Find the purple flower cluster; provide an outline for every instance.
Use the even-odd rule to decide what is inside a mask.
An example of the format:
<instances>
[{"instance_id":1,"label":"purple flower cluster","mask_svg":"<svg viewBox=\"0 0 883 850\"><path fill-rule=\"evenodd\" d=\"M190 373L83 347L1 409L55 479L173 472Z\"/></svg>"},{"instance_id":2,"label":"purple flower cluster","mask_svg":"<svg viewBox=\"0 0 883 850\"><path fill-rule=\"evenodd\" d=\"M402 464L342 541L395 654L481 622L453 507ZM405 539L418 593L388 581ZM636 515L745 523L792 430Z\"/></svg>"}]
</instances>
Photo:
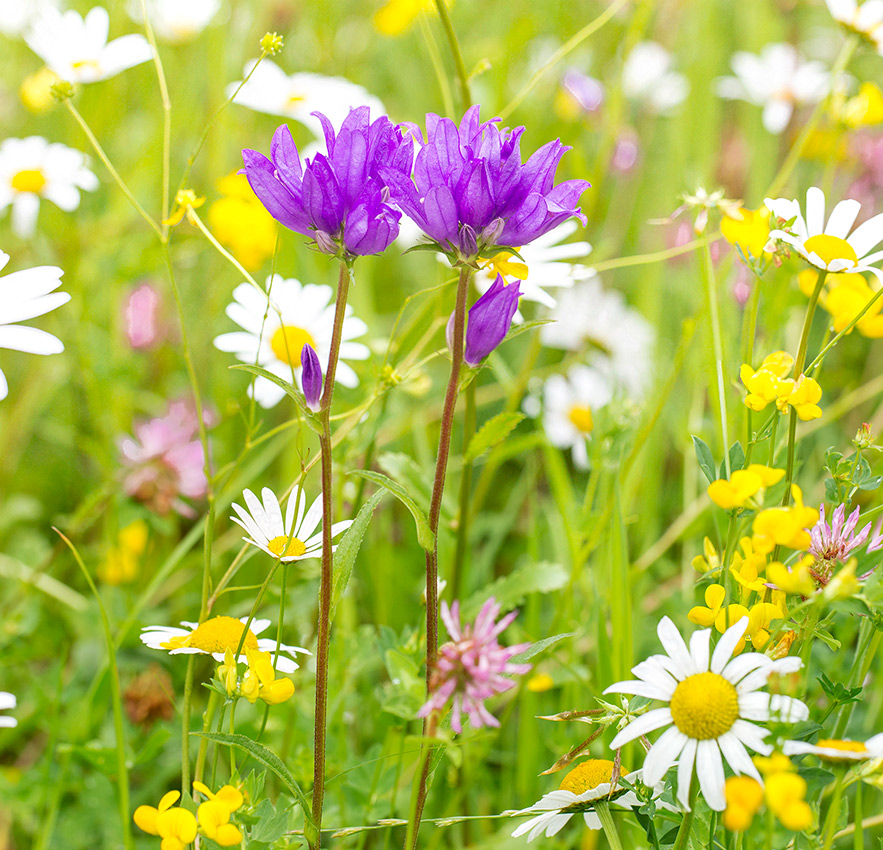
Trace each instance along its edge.
<instances>
[{"instance_id":1,"label":"purple flower cluster","mask_svg":"<svg viewBox=\"0 0 883 850\"><path fill-rule=\"evenodd\" d=\"M569 180L554 186L555 171L566 148L558 139L548 143L535 152L524 164L521 160L520 139L525 127L511 129L498 127L499 118L481 122L477 104L467 111L458 127L452 120L429 113L426 119L426 139L416 156L413 178L391 166L380 167L380 172L389 187L393 199L444 252L460 260L473 261L482 251L499 246L519 247L531 242L570 217L585 218L576 205L580 196L590 184L583 180Z\"/></svg>"},{"instance_id":2,"label":"purple flower cluster","mask_svg":"<svg viewBox=\"0 0 883 850\"><path fill-rule=\"evenodd\" d=\"M497 278L491 286L469 309L466 327L464 359L469 366L476 366L501 343L509 331L517 308L520 295L520 280L507 285L502 276L498 274ZM453 349L453 334L454 314L452 313L448 321L446 335L449 348Z\"/></svg>"},{"instance_id":3,"label":"purple flower cluster","mask_svg":"<svg viewBox=\"0 0 883 850\"><path fill-rule=\"evenodd\" d=\"M528 648L528 643L505 647L500 645L496 638L516 617L517 612L508 613L498 624L495 620L501 609L493 597L484 604L473 625L467 623L461 626L458 602L454 602L450 609L444 601L441 606L441 616L452 640L440 647L430 687L431 697L418 713L423 718L435 710L442 710L449 701L453 701L452 728L458 733L462 732L462 712L467 714L473 727L491 726L498 727L500 722L484 707L484 700L513 688L516 683L504 674L524 674L532 668L530 664L511 663L510 659Z\"/></svg>"},{"instance_id":4,"label":"purple flower cluster","mask_svg":"<svg viewBox=\"0 0 883 850\"><path fill-rule=\"evenodd\" d=\"M254 192L275 219L292 230L314 238L320 251L330 254L367 255L383 252L398 235L401 214L390 202L389 192L377 172L381 165L395 173L409 174L413 159L413 140L385 116L370 122L369 106L362 106L351 111L336 133L326 116L315 113L323 127L327 150L302 163L296 146L286 125L279 126L271 143L271 160L254 150L243 150L244 171Z\"/></svg>"},{"instance_id":5,"label":"purple flower cluster","mask_svg":"<svg viewBox=\"0 0 883 850\"><path fill-rule=\"evenodd\" d=\"M845 563L851 554L867 542L871 532L871 522L867 523L859 532L855 531L860 519L860 507L856 506L847 519L845 504L841 504L834 510L830 526L826 520L824 504L820 508L820 519L810 530L811 542L809 552L816 560L824 572L823 578L828 577L837 563ZM866 552L873 552L883 548L883 535L879 526L877 532L867 545Z\"/></svg>"}]
</instances>

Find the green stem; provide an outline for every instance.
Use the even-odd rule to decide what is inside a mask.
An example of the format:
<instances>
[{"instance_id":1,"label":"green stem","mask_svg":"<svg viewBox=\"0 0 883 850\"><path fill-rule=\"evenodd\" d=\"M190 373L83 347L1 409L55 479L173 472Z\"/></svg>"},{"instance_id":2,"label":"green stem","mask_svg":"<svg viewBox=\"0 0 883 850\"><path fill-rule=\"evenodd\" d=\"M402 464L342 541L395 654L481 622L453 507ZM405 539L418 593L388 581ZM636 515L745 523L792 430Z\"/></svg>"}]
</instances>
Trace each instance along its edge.
<instances>
[{"instance_id":1,"label":"green stem","mask_svg":"<svg viewBox=\"0 0 883 850\"><path fill-rule=\"evenodd\" d=\"M416 848L423 806L425 802L425 795L431 761L432 746L422 745L415 773L415 781L412 786L409 815L404 846L406 848ZM437 734L438 712L433 711L425 724L424 737L431 739Z\"/></svg>"},{"instance_id":2,"label":"green stem","mask_svg":"<svg viewBox=\"0 0 883 850\"><path fill-rule=\"evenodd\" d=\"M211 725L220 700L220 695L214 689L209 693L209 698L203 720L203 732L209 732L211 729ZM194 781L203 781L204 772L208 743L207 737L201 737L197 757L194 775Z\"/></svg>"},{"instance_id":3,"label":"green stem","mask_svg":"<svg viewBox=\"0 0 883 850\"><path fill-rule=\"evenodd\" d=\"M605 801L595 803L594 809L600 821L606 838L608 842L610 850L622 850L622 845L610 812L609 802Z\"/></svg>"},{"instance_id":4,"label":"green stem","mask_svg":"<svg viewBox=\"0 0 883 850\"><path fill-rule=\"evenodd\" d=\"M64 104L73 116L87 137L96 154L105 166L123 193L138 213L154 231L161 241L165 241L165 235L159 225L142 206L135 197L119 173L113 165L94 134L81 114L69 99L65 99Z\"/></svg>"},{"instance_id":5,"label":"green stem","mask_svg":"<svg viewBox=\"0 0 883 850\"><path fill-rule=\"evenodd\" d=\"M809 336L816 307L828 272L820 269L815 287L808 304L794 366L795 381L803 374ZM793 407L790 413L788 443L788 450L786 466L785 490L782 505L786 507L790 504L796 444L797 412Z\"/></svg>"},{"instance_id":6,"label":"green stem","mask_svg":"<svg viewBox=\"0 0 883 850\"><path fill-rule=\"evenodd\" d=\"M728 479L730 474L728 423L723 368L723 347L716 281L709 246L705 243L701 264L702 276L705 287L712 333L713 355L713 366L712 371L716 384L725 467ZM715 393L713 387L710 394L714 397Z\"/></svg>"},{"instance_id":7,"label":"green stem","mask_svg":"<svg viewBox=\"0 0 883 850\"><path fill-rule=\"evenodd\" d=\"M695 812L695 808L699 790L699 785L697 777L694 771L691 780L689 798L689 809L683 814L683 818L679 829L677 835L673 850L686 850L692 829L693 820Z\"/></svg>"},{"instance_id":8,"label":"green stem","mask_svg":"<svg viewBox=\"0 0 883 850\"><path fill-rule=\"evenodd\" d=\"M451 588L451 599L459 599L463 571L466 565L469 538L470 498L472 491L472 480L473 464L471 460L464 460L461 475L456 549L452 573ZM465 393L464 428L462 441L464 457L469 443L476 430L476 396L475 379L469 383Z\"/></svg>"},{"instance_id":9,"label":"green stem","mask_svg":"<svg viewBox=\"0 0 883 850\"><path fill-rule=\"evenodd\" d=\"M844 783L845 770L841 767L837 772L836 782L834 787L826 816L822 834L824 838L822 850L830 850L833 843L835 833L841 805Z\"/></svg>"},{"instance_id":10,"label":"green stem","mask_svg":"<svg viewBox=\"0 0 883 850\"><path fill-rule=\"evenodd\" d=\"M472 105L472 101L469 82L469 75L464 62L459 44L447 7L446 0L435 0L435 5L447 38L456 69L463 109L464 113Z\"/></svg>"},{"instance_id":11,"label":"green stem","mask_svg":"<svg viewBox=\"0 0 883 850\"><path fill-rule=\"evenodd\" d=\"M853 821L855 825L854 840L854 846L853 850L864 850L863 802L862 797L863 784L860 779L856 784L853 812Z\"/></svg>"},{"instance_id":12,"label":"green stem","mask_svg":"<svg viewBox=\"0 0 883 850\"><path fill-rule=\"evenodd\" d=\"M125 748L125 737L119 675L113 638L107 613L97 588L74 544L57 528L52 529L58 534L71 551L93 594L98 606L108 654L109 673L116 744L117 768L117 782L119 801L119 809L125 849L130 850L134 847L130 827L129 800L129 782Z\"/></svg>"},{"instance_id":13,"label":"green stem","mask_svg":"<svg viewBox=\"0 0 883 850\"><path fill-rule=\"evenodd\" d=\"M353 280L352 261L341 259L332 339L319 416L322 429L320 436L322 490L322 550L317 636L315 714L314 735L314 775L312 804L313 824L308 842L312 850L317 850L321 845L321 829L325 787L325 762L331 594L332 590L332 486L332 442L330 424L330 414L349 287Z\"/></svg>"}]
</instances>

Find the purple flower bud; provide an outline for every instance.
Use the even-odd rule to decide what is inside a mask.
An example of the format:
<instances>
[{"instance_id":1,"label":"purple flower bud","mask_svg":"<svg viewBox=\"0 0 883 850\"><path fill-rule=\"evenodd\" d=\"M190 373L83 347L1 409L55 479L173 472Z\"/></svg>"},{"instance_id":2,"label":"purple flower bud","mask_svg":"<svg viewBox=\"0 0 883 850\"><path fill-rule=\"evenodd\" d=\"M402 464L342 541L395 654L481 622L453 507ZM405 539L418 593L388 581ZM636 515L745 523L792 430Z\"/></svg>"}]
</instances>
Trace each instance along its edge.
<instances>
[{"instance_id":1,"label":"purple flower bud","mask_svg":"<svg viewBox=\"0 0 883 850\"><path fill-rule=\"evenodd\" d=\"M604 90L602 85L599 81L576 70L572 69L564 74L562 81L562 86L574 99L586 113L593 113L598 111L604 101Z\"/></svg>"},{"instance_id":2,"label":"purple flower bud","mask_svg":"<svg viewBox=\"0 0 883 850\"><path fill-rule=\"evenodd\" d=\"M317 229L313 234L318 248L319 248L320 252L332 255L336 255L338 252L338 248L333 239L326 231Z\"/></svg>"},{"instance_id":3,"label":"purple flower bud","mask_svg":"<svg viewBox=\"0 0 883 850\"><path fill-rule=\"evenodd\" d=\"M460 254L465 259L471 259L478 255L478 245L475 231L469 224L464 224L460 229L458 237Z\"/></svg>"},{"instance_id":4,"label":"purple flower bud","mask_svg":"<svg viewBox=\"0 0 883 850\"><path fill-rule=\"evenodd\" d=\"M480 239L483 245L495 246L505 226L505 222L503 218L497 217L486 227L482 231L480 235Z\"/></svg>"},{"instance_id":5,"label":"purple flower bud","mask_svg":"<svg viewBox=\"0 0 883 850\"><path fill-rule=\"evenodd\" d=\"M307 406L311 411L315 412L319 410L321 399L323 378L321 365L317 353L309 344L304 344L301 355L302 374L301 378L304 395Z\"/></svg>"},{"instance_id":6,"label":"purple flower bud","mask_svg":"<svg viewBox=\"0 0 883 850\"><path fill-rule=\"evenodd\" d=\"M475 366L500 344L510 329L513 317L517 309L520 292L520 280L507 285L499 274L491 287L470 307L466 332L464 360L468 365Z\"/></svg>"}]
</instances>

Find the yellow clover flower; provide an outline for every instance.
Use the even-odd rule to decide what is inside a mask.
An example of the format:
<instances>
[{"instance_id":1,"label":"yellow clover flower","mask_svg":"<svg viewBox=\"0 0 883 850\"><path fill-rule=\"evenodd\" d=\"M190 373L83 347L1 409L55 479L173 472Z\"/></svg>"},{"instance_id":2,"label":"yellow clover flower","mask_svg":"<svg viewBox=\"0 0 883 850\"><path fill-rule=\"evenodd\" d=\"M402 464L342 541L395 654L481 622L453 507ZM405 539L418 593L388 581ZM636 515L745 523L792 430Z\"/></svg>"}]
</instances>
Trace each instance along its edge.
<instances>
[{"instance_id":1,"label":"yellow clover flower","mask_svg":"<svg viewBox=\"0 0 883 850\"><path fill-rule=\"evenodd\" d=\"M752 539L754 550L765 554L772 552L777 545L797 550L806 550L812 541L808 529L814 525L818 519L818 510L804 506L801 491L797 484L792 484L791 492L795 504L789 507L768 508L756 515L752 524Z\"/></svg>"},{"instance_id":2,"label":"yellow clover flower","mask_svg":"<svg viewBox=\"0 0 883 850\"><path fill-rule=\"evenodd\" d=\"M721 221L721 231L725 239L731 244L740 248L746 257L751 256L755 258L760 258L769 239L769 222L770 212L764 205L754 211L739 207L737 215L724 214Z\"/></svg>"},{"instance_id":3,"label":"yellow clover flower","mask_svg":"<svg viewBox=\"0 0 883 850\"><path fill-rule=\"evenodd\" d=\"M105 559L98 567L98 576L105 583L116 586L134 581L138 574L139 561L146 548L148 539L148 527L144 520L138 519L129 524L119 531L116 544L110 548Z\"/></svg>"},{"instance_id":4,"label":"yellow clover flower","mask_svg":"<svg viewBox=\"0 0 883 850\"><path fill-rule=\"evenodd\" d=\"M197 813L200 828L203 834L223 847L235 846L242 842L242 833L237 827L229 822L232 814L243 805L244 799L238 788L226 784L215 794L205 785L198 781L193 781L194 789L209 798L199 806Z\"/></svg>"},{"instance_id":5,"label":"yellow clover flower","mask_svg":"<svg viewBox=\"0 0 883 850\"><path fill-rule=\"evenodd\" d=\"M729 479L718 479L708 486L708 495L718 506L726 510L745 506L746 502L767 487L777 483L784 475L784 470L775 469L758 464L750 464L747 469L733 471Z\"/></svg>"},{"instance_id":6,"label":"yellow clover flower","mask_svg":"<svg viewBox=\"0 0 883 850\"><path fill-rule=\"evenodd\" d=\"M704 573L715 573L719 571L721 567L720 559L715 548L710 539L706 536L703 542L703 556L696 556L691 562L693 567L697 572Z\"/></svg>"},{"instance_id":7,"label":"yellow clover flower","mask_svg":"<svg viewBox=\"0 0 883 850\"><path fill-rule=\"evenodd\" d=\"M806 781L794 772L779 772L766 776L765 781L766 802L768 807L785 828L794 831L802 831L808 829L813 823L812 811L805 801L807 786Z\"/></svg>"},{"instance_id":8,"label":"yellow clover flower","mask_svg":"<svg viewBox=\"0 0 883 850\"><path fill-rule=\"evenodd\" d=\"M704 596L706 607L700 606L693 607L688 613L688 619L695 624L705 627L711 626L715 621L723 606L726 596L726 590L722 585L716 584L712 584L706 588Z\"/></svg>"},{"instance_id":9,"label":"yellow clover flower","mask_svg":"<svg viewBox=\"0 0 883 850\"><path fill-rule=\"evenodd\" d=\"M757 412L763 410L769 403L790 392L792 388L793 382L785 378L793 366L794 360L787 352L778 351L766 356L756 371L748 364L743 364L740 369L740 378L748 393L744 401L747 407Z\"/></svg>"},{"instance_id":10,"label":"yellow clover flower","mask_svg":"<svg viewBox=\"0 0 883 850\"><path fill-rule=\"evenodd\" d=\"M373 18L374 27L382 34L393 36L402 35L422 11L431 12L435 11L435 3L431 0L389 0L386 4L376 12Z\"/></svg>"},{"instance_id":11,"label":"yellow clover flower","mask_svg":"<svg viewBox=\"0 0 883 850\"><path fill-rule=\"evenodd\" d=\"M164 795L157 807L142 805L135 810L133 819L138 827L149 834L163 838L161 850L182 850L196 839L197 831L197 820L191 812L172 805L180 798L180 791L171 791Z\"/></svg>"},{"instance_id":12,"label":"yellow clover flower","mask_svg":"<svg viewBox=\"0 0 883 850\"><path fill-rule=\"evenodd\" d=\"M763 787L756 780L749 776L733 776L726 779L725 786L726 807L722 820L725 829L734 832L745 832L751 825L754 817L763 803L764 797Z\"/></svg>"},{"instance_id":13,"label":"yellow clover flower","mask_svg":"<svg viewBox=\"0 0 883 850\"><path fill-rule=\"evenodd\" d=\"M822 412L817 403L821 399L822 391L820 385L813 379L803 374L795 381L790 381L792 387L788 393L777 398L776 404L781 413L786 413L789 406L793 407L801 421L808 421L821 417Z\"/></svg>"},{"instance_id":14,"label":"yellow clover flower","mask_svg":"<svg viewBox=\"0 0 883 850\"><path fill-rule=\"evenodd\" d=\"M863 276L855 274L833 273L826 278L825 285L819 299L819 304L831 315L833 330L838 333L844 330L868 304L876 295ZM883 300L878 300L857 322L854 327L862 335L869 338L883 338ZM799 287L804 294L809 296L814 288L817 275L813 270L809 269L800 273L798 280Z\"/></svg>"},{"instance_id":15,"label":"yellow clover flower","mask_svg":"<svg viewBox=\"0 0 883 850\"><path fill-rule=\"evenodd\" d=\"M793 569L790 569L780 562L773 562L768 566L767 573L769 581L777 586L783 593L807 597L815 592L816 587L809 568L813 561L812 557L805 557L795 565Z\"/></svg>"},{"instance_id":16,"label":"yellow clover flower","mask_svg":"<svg viewBox=\"0 0 883 850\"><path fill-rule=\"evenodd\" d=\"M272 654L268 652L263 652L247 647L246 654L248 659L249 669L243 680L241 692L252 704L259 698L269 705L279 704L290 699L294 692L294 684L292 680L287 678L276 679L272 661Z\"/></svg>"}]
</instances>

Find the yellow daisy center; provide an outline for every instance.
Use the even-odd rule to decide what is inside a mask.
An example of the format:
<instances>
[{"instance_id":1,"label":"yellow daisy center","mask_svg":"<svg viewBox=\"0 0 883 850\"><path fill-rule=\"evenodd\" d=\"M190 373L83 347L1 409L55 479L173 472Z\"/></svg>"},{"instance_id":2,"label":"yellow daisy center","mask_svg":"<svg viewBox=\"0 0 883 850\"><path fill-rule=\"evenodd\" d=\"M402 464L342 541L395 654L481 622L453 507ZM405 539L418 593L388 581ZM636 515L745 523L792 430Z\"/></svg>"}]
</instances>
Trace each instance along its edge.
<instances>
[{"instance_id":1,"label":"yellow daisy center","mask_svg":"<svg viewBox=\"0 0 883 850\"><path fill-rule=\"evenodd\" d=\"M857 741L837 739L822 739L817 742L817 746L822 748L839 750L847 752L860 753L868 753L865 744Z\"/></svg>"},{"instance_id":2,"label":"yellow daisy center","mask_svg":"<svg viewBox=\"0 0 883 850\"><path fill-rule=\"evenodd\" d=\"M589 759L582 762L566 775L559 786L560 790L566 790L576 795L582 794L600 785L611 782L614 765L612 760Z\"/></svg>"},{"instance_id":3,"label":"yellow daisy center","mask_svg":"<svg viewBox=\"0 0 883 850\"><path fill-rule=\"evenodd\" d=\"M848 260L855 266L858 261L857 255L854 249L845 239L829 235L822 234L810 237L805 243L805 248L808 253L816 253L826 265L837 259Z\"/></svg>"},{"instance_id":4,"label":"yellow daisy center","mask_svg":"<svg viewBox=\"0 0 883 850\"><path fill-rule=\"evenodd\" d=\"M705 740L718 738L730 729L739 717L738 699L736 690L732 684L721 675L710 672L691 675L679 683L670 701L670 709L674 723L681 732L690 738L698 740Z\"/></svg>"},{"instance_id":5,"label":"yellow daisy center","mask_svg":"<svg viewBox=\"0 0 883 850\"><path fill-rule=\"evenodd\" d=\"M274 537L268 542L267 547L272 553L278 557L301 556L306 552L306 546L299 538L290 538L285 535Z\"/></svg>"},{"instance_id":6,"label":"yellow daisy center","mask_svg":"<svg viewBox=\"0 0 883 850\"><path fill-rule=\"evenodd\" d=\"M42 172L38 169L23 170L12 176L11 185L14 190L19 192L38 193L44 188L46 181Z\"/></svg>"},{"instance_id":7,"label":"yellow daisy center","mask_svg":"<svg viewBox=\"0 0 883 850\"><path fill-rule=\"evenodd\" d=\"M237 619L229 616L219 616L207 620L188 635L172 637L169 641L161 644L162 648L171 649L186 647L198 649L208 653L223 653L228 649L235 652L240 642L245 625ZM258 649L258 644L256 636L248 629L242 648Z\"/></svg>"},{"instance_id":8,"label":"yellow daisy center","mask_svg":"<svg viewBox=\"0 0 883 850\"><path fill-rule=\"evenodd\" d=\"M279 360L296 368L301 366L301 353L304 345L309 344L312 348L316 348L315 341L308 331L300 327L284 325L276 330L271 340L271 347L274 354Z\"/></svg>"},{"instance_id":9,"label":"yellow daisy center","mask_svg":"<svg viewBox=\"0 0 883 850\"><path fill-rule=\"evenodd\" d=\"M570 410L568 414L568 418L573 425L581 432L588 434L592 432L594 425L592 412L590 407L575 405Z\"/></svg>"}]
</instances>

